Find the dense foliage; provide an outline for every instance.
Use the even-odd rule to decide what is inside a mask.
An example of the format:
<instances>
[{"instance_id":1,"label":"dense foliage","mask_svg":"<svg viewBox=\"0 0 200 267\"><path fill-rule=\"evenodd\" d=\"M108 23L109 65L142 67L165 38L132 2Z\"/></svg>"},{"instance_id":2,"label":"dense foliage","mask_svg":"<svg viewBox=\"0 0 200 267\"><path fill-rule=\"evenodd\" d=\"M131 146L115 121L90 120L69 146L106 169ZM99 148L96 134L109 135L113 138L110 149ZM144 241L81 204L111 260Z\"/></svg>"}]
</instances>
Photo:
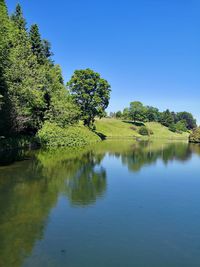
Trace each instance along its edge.
<instances>
[{"instance_id":1,"label":"dense foliage","mask_svg":"<svg viewBox=\"0 0 200 267\"><path fill-rule=\"evenodd\" d=\"M25 135L34 136L44 127L44 131L46 131L47 122L58 127L54 130L64 129L78 123L83 118L85 125L90 125L94 120L94 116L102 116L109 102L110 87L107 81L101 78L99 74L88 69L84 70L76 71L68 84L70 92L65 85L60 66L54 64L52 57L51 46L49 42L41 37L38 25L34 23L28 30L21 6L18 4L14 13L9 18L6 5L4 0L0 0L0 136L9 137ZM83 101L78 98L81 97Z\"/></svg>"},{"instance_id":2,"label":"dense foliage","mask_svg":"<svg viewBox=\"0 0 200 267\"><path fill-rule=\"evenodd\" d=\"M56 147L54 146L61 147L65 146L72 147L79 147L87 145L92 143L99 142L101 139L94 133L87 128L83 126L78 125L65 128L62 128L57 125L58 124L47 122L46 121L43 127L38 133L38 137L40 138L41 142L44 146L51 147Z\"/></svg>"},{"instance_id":3,"label":"dense foliage","mask_svg":"<svg viewBox=\"0 0 200 267\"><path fill-rule=\"evenodd\" d=\"M71 79L68 83L68 88L72 94L73 98L81 110L81 117L83 120L85 125L89 126L94 123L95 116L102 117L106 108L108 107L110 95L110 86L107 81L101 78L99 74L89 69L84 70L77 70L74 74Z\"/></svg>"},{"instance_id":4,"label":"dense foliage","mask_svg":"<svg viewBox=\"0 0 200 267\"><path fill-rule=\"evenodd\" d=\"M191 113L185 111L183 112L178 112L178 113L171 111L168 109L162 112L160 112L158 108L150 106L146 106L142 104L142 103L138 101L135 101L130 103L130 107L123 110L123 112L119 111L115 113L111 113L110 116L127 120L131 120L135 122L158 122L167 127L173 132L185 132L192 129L196 128L197 124L195 119Z\"/></svg>"},{"instance_id":5,"label":"dense foliage","mask_svg":"<svg viewBox=\"0 0 200 267\"><path fill-rule=\"evenodd\" d=\"M189 141L193 143L200 143L200 127L195 129L194 129L192 133L191 133L189 137Z\"/></svg>"}]
</instances>

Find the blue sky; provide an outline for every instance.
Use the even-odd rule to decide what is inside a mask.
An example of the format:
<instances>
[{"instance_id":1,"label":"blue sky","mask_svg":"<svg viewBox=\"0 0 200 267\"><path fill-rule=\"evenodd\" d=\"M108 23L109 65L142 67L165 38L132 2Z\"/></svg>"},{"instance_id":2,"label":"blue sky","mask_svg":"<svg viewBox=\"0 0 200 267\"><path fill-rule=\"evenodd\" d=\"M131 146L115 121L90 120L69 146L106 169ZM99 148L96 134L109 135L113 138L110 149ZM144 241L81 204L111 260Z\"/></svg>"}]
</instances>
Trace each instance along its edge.
<instances>
[{"instance_id":1,"label":"blue sky","mask_svg":"<svg viewBox=\"0 0 200 267\"><path fill-rule=\"evenodd\" d=\"M194 0L68 0L51 1L46 0L7 0L9 12L13 11L17 1L22 5L28 25L35 23L39 24L42 37L51 41L55 62L61 64L66 82L76 69L91 68L98 72L109 81L112 87L111 101L108 111L114 111L122 109L134 100L138 100L147 105L157 106L162 110L169 108L176 111L186 110L192 112L200 124L200 15L200 0Z\"/></svg>"}]
</instances>

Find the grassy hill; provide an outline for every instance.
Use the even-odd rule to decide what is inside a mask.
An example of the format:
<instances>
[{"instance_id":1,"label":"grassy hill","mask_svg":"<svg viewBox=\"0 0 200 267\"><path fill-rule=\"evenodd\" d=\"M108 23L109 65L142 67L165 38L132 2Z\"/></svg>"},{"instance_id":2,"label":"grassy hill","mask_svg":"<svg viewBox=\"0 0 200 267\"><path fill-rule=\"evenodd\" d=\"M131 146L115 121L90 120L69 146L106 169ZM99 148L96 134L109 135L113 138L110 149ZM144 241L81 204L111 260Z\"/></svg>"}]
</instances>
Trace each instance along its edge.
<instances>
[{"instance_id":1,"label":"grassy hill","mask_svg":"<svg viewBox=\"0 0 200 267\"><path fill-rule=\"evenodd\" d=\"M96 124L95 122L97 132L103 135L107 138L125 138L138 137L142 137L138 132L140 126L139 124L135 125L135 124L131 122L108 118L104 118L100 120L96 120ZM186 133L175 133L171 132L168 128L164 126L159 123L153 122L148 122L150 123L145 123L146 126L153 131L153 135L151 135L151 138L161 139L176 140L178 139L183 140L187 140L190 134Z\"/></svg>"}]
</instances>

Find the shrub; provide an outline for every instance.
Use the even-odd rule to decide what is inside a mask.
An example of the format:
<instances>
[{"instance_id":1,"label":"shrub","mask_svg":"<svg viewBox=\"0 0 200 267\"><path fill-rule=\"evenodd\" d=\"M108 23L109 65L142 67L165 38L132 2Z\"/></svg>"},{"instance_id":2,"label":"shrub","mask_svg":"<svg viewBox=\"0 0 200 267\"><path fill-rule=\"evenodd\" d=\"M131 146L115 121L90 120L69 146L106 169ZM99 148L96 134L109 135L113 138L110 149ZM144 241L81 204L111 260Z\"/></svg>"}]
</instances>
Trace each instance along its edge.
<instances>
[{"instance_id":1,"label":"shrub","mask_svg":"<svg viewBox=\"0 0 200 267\"><path fill-rule=\"evenodd\" d=\"M61 147L65 146L72 147L80 147L93 143L98 142L101 140L99 136L97 136L94 132L90 131L87 127L81 126L71 126L67 128L62 128L57 125L58 124L47 122L46 121L42 128L38 133L38 135L40 142L42 146L55 147Z\"/></svg>"},{"instance_id":2,"label":"shrub","mask_svg":"<svg viewBox=\"0 0 200 267\"><path fill-rule=\"evenodd\" d=\"M172 132L176 132L176 125L173 123L169 125L169 130Z\"/></svg>"},{"instance_id":3,"label":"shrub","mask_svg":"<svg viewBox=\"0 0 200 267\"><path fill-rule=\"evenodd\" d=\"M186 122L183 120L178 122L177 122L175 126L176 126L176 130L180 132L187 132Z\"/></svg>"},{"instance_id":4,"label":"shrub","mask_svg":"<svg viewBox=\"0 0 200 267\"><path fill-rule=\"evenodd\" d=\"M192 133L191 133L189 137L189 141L193 143L200 143L200 127L195 129L194 129Z\"/></svg>"},{"instance_id":5,"label":"shrub","mask_svg":"<svg viewBox=\"0 0 200 267\"><path fill-rule=\"evenodd\" d=\"M139 134L144 136L148 136L152 134L153 134L153 132L150 128L149 130L146 126L141 126L139 129Z\"/></svg>"}]
</instances>

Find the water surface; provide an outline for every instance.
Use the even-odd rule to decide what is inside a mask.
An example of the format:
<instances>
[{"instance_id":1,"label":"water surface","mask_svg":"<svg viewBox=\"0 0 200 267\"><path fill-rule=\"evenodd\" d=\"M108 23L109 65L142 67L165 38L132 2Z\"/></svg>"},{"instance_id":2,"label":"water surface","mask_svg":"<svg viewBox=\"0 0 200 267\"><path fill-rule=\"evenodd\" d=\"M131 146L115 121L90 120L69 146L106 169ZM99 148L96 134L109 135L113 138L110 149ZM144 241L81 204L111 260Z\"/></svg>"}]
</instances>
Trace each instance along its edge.
<instances>
[{"instance_id":1,"label":"water surface","mask_svg":"<svg viewBox=\"0 0 200 267\"><path fill-rule=\"evenodd\" d=\"M5 267L123 267L169 267L200 266L200 146L183 143L144 142L120 141L110 142L106 141L95 146L77 150L67 149L51 151L15 151L1 155L0 165L0 266Z\"/></svg>"}]
</instances>

